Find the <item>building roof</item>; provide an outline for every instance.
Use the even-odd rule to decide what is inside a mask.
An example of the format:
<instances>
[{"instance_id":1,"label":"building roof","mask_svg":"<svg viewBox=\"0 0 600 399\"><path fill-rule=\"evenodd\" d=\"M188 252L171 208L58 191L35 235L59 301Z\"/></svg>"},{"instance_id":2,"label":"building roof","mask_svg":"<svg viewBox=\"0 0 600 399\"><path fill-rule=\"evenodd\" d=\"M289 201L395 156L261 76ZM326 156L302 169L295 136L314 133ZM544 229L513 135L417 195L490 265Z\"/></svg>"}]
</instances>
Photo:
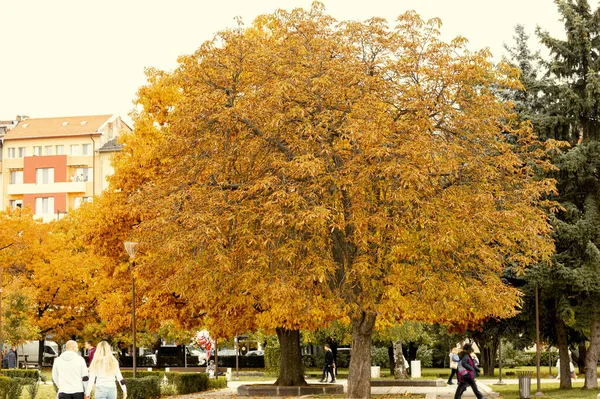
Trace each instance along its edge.
<instances>
[{"instance_id":1,"label":"building roof","mask_svg":"<svg viewBox=\"0 0 600 399\"><path fill-rule=\"evenodd\" d=\"M4 140L11 140L35 138L74 136L96 133L113 115L93 115L91 116L63 117L49 118L32 118L21 121L18 125L6 134Z\"/></svg>"},{"instance_id":2,"label":"building roof","mask_svg":"<svg viewBox=\"0 0 600 399\"><path fill-rule=\"evenodd\" d=\"M96 151L101 152L110 152L121 151L123 147L121 144L117 143L117 139L116 138L107 142L101 147Z\"/></svg>"}]
</instances>

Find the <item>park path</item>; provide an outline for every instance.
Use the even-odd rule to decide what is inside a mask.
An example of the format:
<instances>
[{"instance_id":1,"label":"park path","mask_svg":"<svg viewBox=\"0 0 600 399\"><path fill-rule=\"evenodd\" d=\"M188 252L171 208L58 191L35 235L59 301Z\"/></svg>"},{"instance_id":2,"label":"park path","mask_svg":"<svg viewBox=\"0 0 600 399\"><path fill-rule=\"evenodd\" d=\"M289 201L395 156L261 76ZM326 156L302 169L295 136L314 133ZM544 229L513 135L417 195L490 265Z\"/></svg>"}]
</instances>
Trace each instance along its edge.
<instances>
[{"instance_id":1,"label":"park path","mask_svg":"<svg viewBox=\"0 0 600 399\"><path fill-rule=\"evenodd\" d=\"M454 393L456 389L456 385L443 387L372 387L372 394L400 395L407 393L424 394L426 399L450 399L454 397ZM216 391L207 392L171 397L174 399L241 399L259 399L259 397L243 397L237 395L237 386L245 384L252 384L259 383L264 384L273 383L274 381L266 381L229 381L228 388ZM486 398L499 398L498 394L492 392L491 388L482 382L478 382L479 388ZM466 399L475 398L470 388L469 388L462 397ZM347 387L347 380L338 379L337 383L344 385L345 391ZM318 384L317 380L307 379L308 384ZM278 397L269 397L269 399L275 399Z\"/></svg>"}]
</instances>

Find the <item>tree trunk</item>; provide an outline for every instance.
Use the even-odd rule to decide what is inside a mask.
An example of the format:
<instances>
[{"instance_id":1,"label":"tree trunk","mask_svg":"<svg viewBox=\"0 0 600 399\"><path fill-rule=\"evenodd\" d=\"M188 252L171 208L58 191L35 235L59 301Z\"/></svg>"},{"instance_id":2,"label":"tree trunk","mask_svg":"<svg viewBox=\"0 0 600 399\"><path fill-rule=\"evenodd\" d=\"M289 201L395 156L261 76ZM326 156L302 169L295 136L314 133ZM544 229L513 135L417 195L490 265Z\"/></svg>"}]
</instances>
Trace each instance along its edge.
<instances>
[{"instance_id":1,"label":"tree trunk","mask_svg":"<svg viewBox=\"0 0 600 399\"><path fill-rule=\"evenodd\" d=\"M394 345L392 345L388 347L388 356L390 363L390 375L395 375L395 362Z\"/></svg>"},{"instance_id":2,"label":"tree trunk","mask_svg":"<svg viewBox=\"0 0 600 399\"><path fill-rule=\"evenodd\" d=\"M556 327L557 331L557 341L559 350L560 368L559 372L560 378L560 389L572 389L570 366L570 360L568 352L568 342L567 338L566 327L563 320L559 317L557 321Z\"/></svg>"},{"instance_id":3,"label":"tree trunk","mask_svg":"<svg viewBox=\"0 0 600 399\"><path fill-rule=\"evenodd\" d=\"M370 370L371 362L371 340L374 328L376 318L375 314L365 312L361 311L360 316L351 318L352 324L352 354L349 371L347 397L355 399L362 398L368 399L371 398Z\"/></svg>"},{"instance_id":4,"label":"tree trunk","mask_svg":"<svg viewBox=\"0 0 600 399\"><path fill-rule=\"evenodd\" d=\"M494 337L491 341L481 347L480 348L480 365L483 370L483 375L489 377L493 377L495 373L496 358L497 354L498 344L498 339Z\"/></svg>"},{"instance_id":5,"label":"tree trunk","mask_svg":"<svg viewBox=\"0 0 600 399\"><path fill-rule=\"evenodd\" d=\"M394 343L394 362L395 360L394 377L396 379L409 379L408 373L405 367L405 359L403 355L402 346L402 341L398 341Z\"/></svg>"},{"instance_id":6,"label":"tree trunk","mask_svg":"<svg viewBox=\"0 0 600 399\"><path fill-rule=\"evenodd\" d=\"M38 341L38 351L39 349L38 356L38 362L39 370L42 370L43 364L43 359L45 343L45 337L42 338L42 339ZM18 366L18 360L17 362L17 368Z\"/></svg>"},{"instance_id":7,"label":"tree trunk","mask_svg":"<svg viewBox=\"0 0 600 399\"><path fill-rule=\"evenodd\" d=\"M593 317L590 328L590 344L587 350L585 361L586 365L585 370L585 376L584 389L594 389L598 388L597 373L598 354L600 350L600 316L596 313Z\"/></svg>"},{"instance_id":8,"label":"tree trunk","mask_svg":"<svg viewBox=\"0 0 600 399\"><path fill-rule=\"evenodd\" d=\"M304 374L300 344L300 330L290 330L283 328L277 328L276 331L280 345L280 364L279 375L275 385L282 386L302 386L307 384L304 378Z\"/></svg>"}]
</instances>

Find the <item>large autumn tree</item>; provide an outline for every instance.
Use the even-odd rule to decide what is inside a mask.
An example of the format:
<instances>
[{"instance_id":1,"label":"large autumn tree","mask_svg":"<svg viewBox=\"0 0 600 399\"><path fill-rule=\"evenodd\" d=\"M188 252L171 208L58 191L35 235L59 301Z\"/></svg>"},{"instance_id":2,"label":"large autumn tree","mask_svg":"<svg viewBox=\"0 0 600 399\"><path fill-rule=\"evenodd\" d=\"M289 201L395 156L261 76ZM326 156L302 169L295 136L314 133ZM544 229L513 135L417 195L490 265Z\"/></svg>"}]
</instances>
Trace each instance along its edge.
<instances>
[{"instance_id":1,"label":"large autumn tree","mask_svg":"<svg viewBox=\"0 0 600 399\"><path fill-rule=\"evenodd\" d=\"M352 355L348 391L349 397L370 397L370 345L376 319L438 321L469 327L486 318L512 316L519 303L519 291L504 284L499 277L507 261L522 267L547 258L552 250L544 198L553 188L552 181L535 179L539 170L545 168L544 153L527 125L519 125L510 105L495 96L498 88L518 86L515 71L503 64L493 67L488 51L470 52L461 37L447 43L439 39L440 20L423 21L414 12L401 15L392 29L381 19L342 23L325 14L322 5L316 2L310 10L280 11L257 18L251 26L224 30L189 56L181 57L179 67L172 73L149 70L149 84L140 90L135 132L124 137L125 150L117 159L110 195L131 207L136 221L125 228L131 238L141 241L138 275L148 290L168 292L226 330L255 327L277 329L279 338L297 353L297 330L311 328L343 315L352 325ZM279 384L303 383L300 368L280 375Z\"/></svg>"}]
</instances>

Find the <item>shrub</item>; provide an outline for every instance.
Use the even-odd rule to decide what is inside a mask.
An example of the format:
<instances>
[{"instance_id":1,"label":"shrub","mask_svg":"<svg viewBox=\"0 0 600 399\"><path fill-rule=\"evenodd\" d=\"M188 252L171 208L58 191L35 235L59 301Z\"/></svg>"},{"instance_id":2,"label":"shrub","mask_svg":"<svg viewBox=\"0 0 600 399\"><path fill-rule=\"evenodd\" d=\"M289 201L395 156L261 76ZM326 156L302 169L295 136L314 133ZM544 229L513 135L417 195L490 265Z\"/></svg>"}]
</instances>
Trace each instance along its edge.
<instances>
[{"instance_id":1,"label":"shrub","mask_svg":"<svg viewBox=\"0 0 600 399\"><path fill-rule=\"evenodd\" d=\"M180 395L204 391L208 389L208 377L206 374L194 373L176 373L173 379L174 385L177 392Z\"/></svg>"},{"instance_id":2,"label":"shrub","mask_svg":"<svg viewBox=\"0 0 600 399\"><path fill-rule=\"evenodd\" d=\"M7 377L16 377L30 379L35 380L37 381L40 377L40 373L38 370L32 369L3 369L2 374Z\"/></svg>"},{"instance_id":3,"label":"shrub","mask_svg":"<svg viewBox=\"0 0 600 399\"><path fill-rule=\"evenodd\" d=\"M341 368L348 368L350 363L350 352L346 351L338 351L336 357L336 367ZM324 362L324 357L321 357L320 368L323 368Z\"/></svg>"},{"instance_id":4,"label":"shrub","mask_svg":"<svg viewBox=\"0 0 600 399\"><path fill-rule=\"evenodd\" d=\"M161 396L172 396L177 394L176 390L174 386L170 384L161 384L161 388L160 386L161 392Z\"/></svg>"},{"instance_id":5,"label":"shrub","mask_svg":"<svg viewBox=\"0 0 600 399\"><path fill-rule=\"evenodd\" d=\"M30 399L35 399L39 390L39 385L37 380L28 379L29 383L27 386L27 392L29 396Z\"/></svg>"},{"instance_id":6,"label":"shrub","mask_svg":"<svg viewBox=\"0 0 600 399\"><path fill-rule=\"evenodd\" d=\"M420 345L417 350L416 356L417 360L421 360L421 367L432 367L433 361L433 350L428 347L429 346L424 345Z\"/></svg>"},{"instance_id":7,"label":"shrub","mask_svg":"<svg viewBox=\"0 0 600 399\"><path fill-rule=\"evenodd\" d=\"M379 366L382 368L389 368L389 362L388 349L384 347L371 347L371 366Z\"/></svg>"},{"instance_id":8,"label":"shrub","mask_svg":"<svg viewBox=\"0 0 600 399\"><path fill-rule=\"evenodd\" d=\"M136 370L136 378L141 378L151 376L155 376L159 378L161 382L165 375L165 372L161 371L146 371ZM122 373L123 377L127 380L128 379L133 378L133 372L129 370L125 370L127 371L122 371Z\"/></svg>"},{"instance_id":9,"label":"shrub","mask_svg":"<svg viewBox=\"0 0 600 399\"><path fill-rule=\"evenodd\" d=\"M127 399L155 399L160 398L161 393L160 384L160 378L156 376L148 376L140 378L131 378L127 380ZM117 387L118 399L122 399L122 393L120 387ZM120 382L116 382L117 386Z\"/></svg>"},{"instance_id":10,"label":"shrub","mask_svg":"<svg viewBox=\"0 0 600 399\"><path fill-rule=\"evenodd\" d=\"M315 367L315 358L313 355L309 354L304 354L306 355L302 355L302 362L305 369L308 368Z\"/></svg>"},{"instance_id":11,"label":"shrub","mask_svg":"<svg viewBox=\"0 0 600 399\"><path fill-rule=\"evenodd\" d=\"M24 386L31 383L31 379L22 378L18 377L0 377L0 399L19 399L23 390Z\"/></svg>"},{"instance_id":12,"label":"shrub","mask_svg":"<svg viewBox=\"0 0 600 399\"><path fill-rule=\"evenodd\" d=\"M227 388L227 380L224 378L221 378L217 379L208 379L208 384L207 388L210 390Z\"/></svg>"},{"instance_id":13,"label":"shrub","mask_svg":"<svg viewBox=\"0 0 600 399\"><path fill-rule=\"evenodd\" d=\"M268 371L273 371L275 372L279 370L280 362L280 346L271 346L267 345L265 349L265 354L264 358L265 368Z\"/></svg>"}]
</instances>

